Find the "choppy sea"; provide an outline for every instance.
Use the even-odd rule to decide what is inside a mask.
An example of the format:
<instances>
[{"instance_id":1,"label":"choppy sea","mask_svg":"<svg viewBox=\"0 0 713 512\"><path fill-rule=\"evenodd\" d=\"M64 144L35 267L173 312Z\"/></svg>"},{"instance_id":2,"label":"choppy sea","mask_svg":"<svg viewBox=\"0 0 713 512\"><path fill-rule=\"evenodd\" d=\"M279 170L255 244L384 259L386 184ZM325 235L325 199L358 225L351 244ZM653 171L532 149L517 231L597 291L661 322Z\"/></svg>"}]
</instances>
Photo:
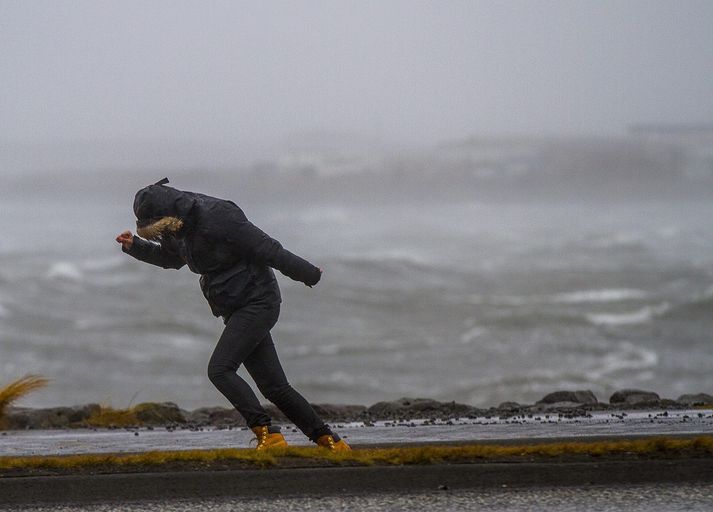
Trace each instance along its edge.
<instances>
[{"instance_id":1,"label":"choppy sea","mask_svg":"<svg viewBox=\"0 0 713 512\"><path fill-rule=\"evenodd\" d=\"M330 201L329 196L308 201L247 197L229 180L217 177L174 185L228 198L241 205L250 219L293 251L325 269L323 279L313 290L278 274L284 298L281 317L273 332L288 378L311 402L368 403L405 396L421 396L487 406L507 400L531 402L556 389L591 389L604 401L616 389L630 387L650 389L670 398L689 391L713 393L713 204L698 202L476 202L410 202ZM163 176L146 175L145 181L108 175L90 180L55 178L50 181L22 178L1 192L2 212L0 247L0 383L30 372L51 378L50 387L25 399L21 405L40 406L97 402L119 407L143 401L173 401L185 408L229 404L207 380L206 365L223 323L212 317L190 270L164 270L141 263L121 253L113 237L133 224L131 205L134 190Z\"/></svg>"}]
</instances>

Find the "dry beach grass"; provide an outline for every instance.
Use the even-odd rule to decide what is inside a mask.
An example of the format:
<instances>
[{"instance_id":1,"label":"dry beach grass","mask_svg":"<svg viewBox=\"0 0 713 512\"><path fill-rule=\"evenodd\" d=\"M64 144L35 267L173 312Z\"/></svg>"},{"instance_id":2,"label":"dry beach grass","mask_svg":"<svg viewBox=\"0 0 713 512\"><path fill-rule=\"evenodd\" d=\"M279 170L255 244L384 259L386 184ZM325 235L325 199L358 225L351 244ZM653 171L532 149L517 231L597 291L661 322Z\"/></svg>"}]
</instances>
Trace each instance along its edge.
<instances>
[{"instance_id":1,"label":"dry beach grass","mask_svg":"<svg viewBox=\"0 0 713 512\"><path fill-rule=\"evenodd\" d=\"M21 398L34 391L45 387L49 383L48 379L38 375L28 374L14 381L0 389L0 428L3 428L4 417L8 407Z\"/></svg>"}]
</instances>

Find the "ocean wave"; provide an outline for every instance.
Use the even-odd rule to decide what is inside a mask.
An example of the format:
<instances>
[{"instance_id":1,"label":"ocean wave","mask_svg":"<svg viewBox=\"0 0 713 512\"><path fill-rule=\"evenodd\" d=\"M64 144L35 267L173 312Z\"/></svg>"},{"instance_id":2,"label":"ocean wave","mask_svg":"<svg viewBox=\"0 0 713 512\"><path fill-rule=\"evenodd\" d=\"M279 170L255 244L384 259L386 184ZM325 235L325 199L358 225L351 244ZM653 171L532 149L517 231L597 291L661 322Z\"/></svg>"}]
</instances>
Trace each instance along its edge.
<instances>
[{"instance_id":1,"label":"ocean wave","mask_svg":"<svg viewBox=\"0 0 713 512\"><path fill-rule=\"evenodd\" d=\"M299 380L297 384L301 387L310 387L325 388L331 390L335 388L349 390L353 388L358 388L361 390L383 391L383 387L378 378L373 376L359 375L355 375L342 371L337 371L326 374L317 375Z\"/></svg>"},{"instance_id":2,"label":"ocean wave","mask_svg":"<svg viewBox=\"0 0 713 512\"><path fill-rule=\"evenodd\" d=\"M64 261L59 261L51 264L45 273L45 277L49 279L58 280L81 281L84 276L76 264Z\"/></svg>"},{"instance_id":3,"label":"ocean wave","mask_svg":"<svg viewBox=\"0 0 713 512\"><path fill-rule=\"evenodd\" d=\"M75 330L86 332L119 331L130 332L137 331L145 333L159 333L181 335L188 335L213 338L217 335L214 329L204 325L203 322L193 322L189 317L176 315L160 318L142 316L122 317L85 317L74 319L73 326Z\"/></svg>"},{"instance_id":4,"label":"ocean wave","mask_svg":"<svg viewBox=\"0 0 713 512\"><path fill-rule=\"evenodd\" d=\"M610 302L619 302L631 300L645 299L648 295L644 290L622 288L618 289L613 289L597 289L583 290L556 294L551 297L553 302L569 304L591 303Z\"/></svg>"},{"instance_id":5,"label":"ocean wave","mask_svg":"<svg viewBox=\"0 0 713 512\"><path fill-rule=\"evenodd\" d=\"M662 315L671 309L670 303L663 303L655 306L647 306L638 310L624 313L592 313L586 315L586 319L591 323L598 326L618 326L644 324L649 322L655 317Z\"/></svg>"},{"instance_id":6,"label":"ocean wave","mask_svg":"<svg viewBox=\"0 0 713 512\"><path fill-rule=\"evenodd\" d=\"M280 352L283 356L295 358L312 356L315 355L322 355L326 356L337 355L343 352L343 347L335 344L321 344L316 346L306 345L287 345L283 347L280 347Z\"/></svg>"},{"instance_id":7,"label":"ocean wave","mask_svg":"<svg viewBox=\"0 0 713 512\"><path fill-rule=\"evenodd\" d=\"M78 264L79 268L89 271L101 271L117 269L125 265L128 260L125 255L121 254L107 257L81 260Z\"/></svg>"},{"instance_id":8,"label":"ocean wave","mask_svg":"<svg viewBox=\"0 0 713 512\"><path fill-rule=\"evenodd\" d=\"M348 263L402 264L412 267L427 267L433 265L433 260L422 254L416 254L414 251L405 249L382 249L355 253L345 255L342 260Z\"/></svg>"},{"instance_id":9,"label":"ocean wave","mask_svg":"<svg viewBox=\"0 0 713 512\"><path fill-rule=\"evenodd\" d=\"M642 233L626 232L620 232L618 233L614 233L587 240L585 245L595 249L612 249L616 248L627 249L640 249L645 247L645 243L647 239L646 235Z\"/></svg>"},{"instance_id":10,"label":"ocean wave","mask_svg":"<svg viewBox=\"0 0 713 512\"><path fill-rule=\"evenodd\" d=\"M638 346L626 341L620 343L614 351L606 354L597 360L596 364L592 367L584 370L584 373L589 380L593 381L597 381L608 375L618 372L627 372L645 370L655 367L659 361L659 355L653 350Z\"/></svg>"},{"instance_id":11,"label":"ocean wave","mask_svg":"<svg viewBox=\"0 0 713 512\"><path fill-rule=\"evenodd\" d=\"M666 312L665 318L694 320L697 319L708 319L713 318L713 286L701 294L684 303L677 305Z\"/></svg>"},{"instance_id":12,"label":"ocean wave","mask_svg":"<svg viewBox=\"0 0 713 512\"><path fill-rule=\"evenodd\" d=\"M460 339L461 344L469 344L479 338L488 331L486 329L478 326L474 326L461 334Z\"/></svg>"},{"instance_id":13,"label":"ocean wave","mask_svg":"<svg viewBox=\"0 0 713 512\"><path fill-rule=\"evenodd\" d=\"M470 303L479 305L483 304L501 306L510 306L514 307L537 304L570 304L575 305L579 304L594 303L620 302L646 299L649 295L644 290L624 288L614 288L610 289L591 289L545 295L499 295L487 296L475 294L470 295L467 299Z\"/></svg>"},{"instance_id":14,"label":"ocean wave","mask_svg":"<svg viewBox=\"0 0 713 512\"><path fill-rule=\"evenodd\" d=\"M521 329L537 327L546 325L569 326L575 327L583 324L587 324L587 320L579 315L564 312L542 311L516 311L502 316L485 320L489 326L493 326L497 328L514 329Z\"/></svg>"}]
</instances>

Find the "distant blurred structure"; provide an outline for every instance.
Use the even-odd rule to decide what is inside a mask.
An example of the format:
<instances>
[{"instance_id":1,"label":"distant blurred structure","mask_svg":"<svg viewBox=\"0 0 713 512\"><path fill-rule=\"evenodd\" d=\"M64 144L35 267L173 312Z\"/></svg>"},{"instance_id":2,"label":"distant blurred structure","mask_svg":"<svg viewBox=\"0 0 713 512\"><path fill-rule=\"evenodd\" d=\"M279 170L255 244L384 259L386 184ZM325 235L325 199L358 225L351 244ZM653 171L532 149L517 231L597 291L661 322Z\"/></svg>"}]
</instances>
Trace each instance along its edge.
<instances>
[{"instance_id":1,"label":"distant blurred structure","mask_svg":"<svg viewBox=\"0 0 713 512\"><path fill-rule=\"evenodd\" d=\"M652 145L672 145L680 149L682 153L682 172L691 177L706 178L713 177L713 124L637 124L629 127L629 134Z\"/></svg>"},{"instance_id":2,"label":"distant blurred structure","mask_svg":"<svg viewBox=\"0 0 713 512\"><path fill-rule=\"evenodd\" d=\"M323 144L294 144L273 158L258 162L249 167L250 180L262 189L282 190L290 195L319 195L348 201L356 197L378 200L400 199L427 200L508 200L655 199L681 197L706 197L713 184L713 125L635 125L622 135L605 137L529 136L475 136L409 151L402 151L356 140L352 147L348 138Z\"/></svg>"}]
</instances>

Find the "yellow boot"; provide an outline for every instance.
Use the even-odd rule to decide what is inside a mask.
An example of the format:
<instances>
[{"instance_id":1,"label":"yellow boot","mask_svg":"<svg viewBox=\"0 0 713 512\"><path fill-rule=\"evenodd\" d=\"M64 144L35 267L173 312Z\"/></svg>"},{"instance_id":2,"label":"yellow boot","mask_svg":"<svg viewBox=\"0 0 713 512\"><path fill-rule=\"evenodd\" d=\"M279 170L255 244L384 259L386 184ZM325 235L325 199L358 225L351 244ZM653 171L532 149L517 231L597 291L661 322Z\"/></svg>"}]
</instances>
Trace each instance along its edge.
<instances>
[{"instance_id":1,"label":"yellow boot","mask_svg":"<svg viewBox=\"0 0 713 512\"><path fill-rule=\"evenodd\" d=\"M351 447L342 439L336 434L330 435L323 435L318 438L316 442L318 446L326 448L333 452L346 452L351 451Z\"/></svg>"},{"instance_id":2,"label":"yellow boot","mask_svg":"<svg viewBox=\"0 0 713 512\"><path fill-rule=\"evenodd\" d=\"M287 447L288 445L283 435L282 435L277 427L263 426L258 426L251 429L254 433L257 439L257 443L256 450L262 450L283 447Z\"/></svg>"}]
</instances>

